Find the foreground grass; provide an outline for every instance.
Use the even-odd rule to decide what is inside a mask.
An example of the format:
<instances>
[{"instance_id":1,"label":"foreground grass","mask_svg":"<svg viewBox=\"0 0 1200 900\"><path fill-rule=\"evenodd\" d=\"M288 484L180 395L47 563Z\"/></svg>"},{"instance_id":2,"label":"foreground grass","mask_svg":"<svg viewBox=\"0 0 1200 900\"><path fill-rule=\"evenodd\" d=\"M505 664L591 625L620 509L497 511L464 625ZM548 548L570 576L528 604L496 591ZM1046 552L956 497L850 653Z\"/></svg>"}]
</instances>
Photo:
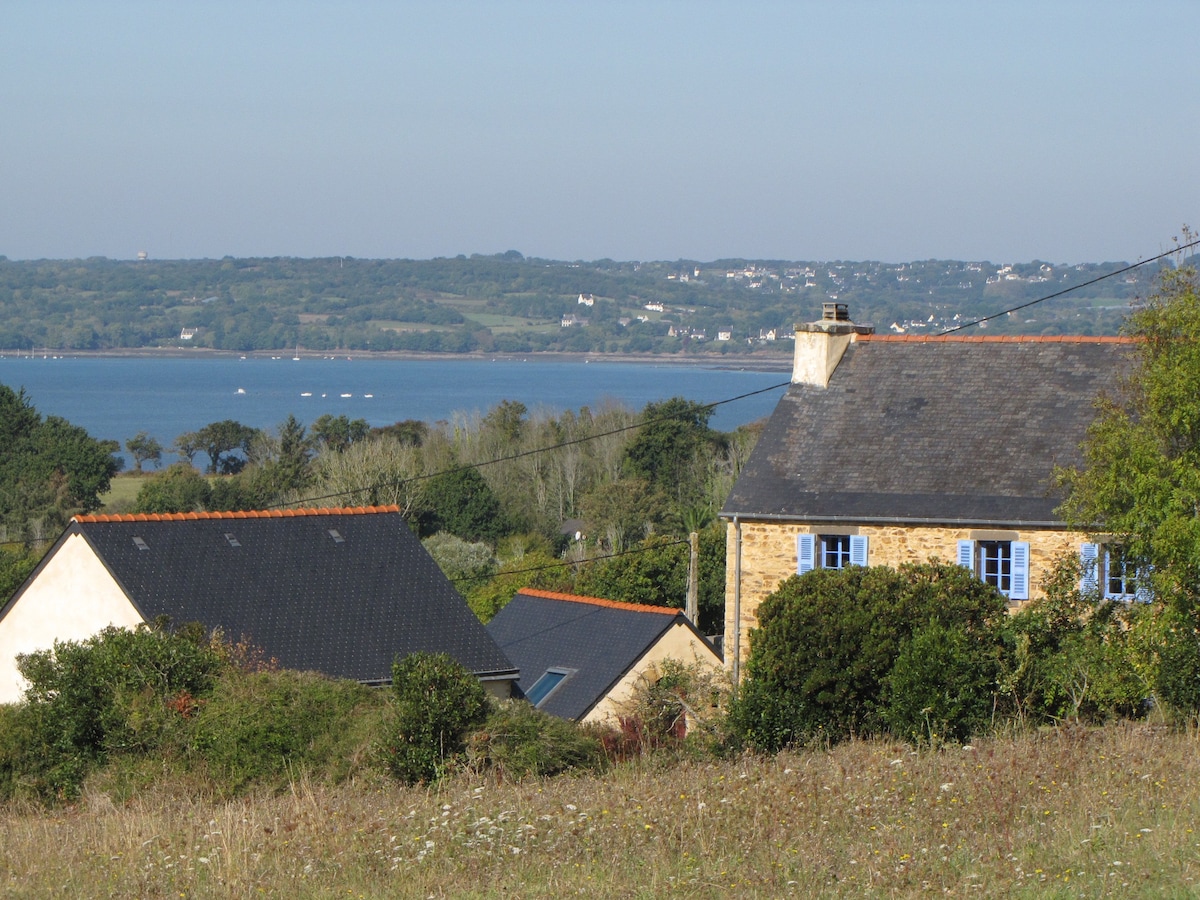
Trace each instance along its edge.
<instances>
[{"instance_id":1,"label":"foreground grass","mask_svg":"<svg viewBox=\"0 0 1200 900\"><path fill-rule=\"evenodd\" d=\"M120 806L93 787L79 804L60 810L0 810L0 893L16 896L250 897L255 896L556 897L570 893L613 897L878 895L1079 896L1181 895L1196 892L1200 869L1200 757L1195 736L1137 725L1094 730L1068 729L1014 739L988 739L970 747L917 752L895 743L859 742L832 749L716 763L652 760L618 767L607 775L504 785L463 775L429 791L380 783L328 788L299 780L282 795L215 802L156 789Z\"/></svg>"}]
</instances>

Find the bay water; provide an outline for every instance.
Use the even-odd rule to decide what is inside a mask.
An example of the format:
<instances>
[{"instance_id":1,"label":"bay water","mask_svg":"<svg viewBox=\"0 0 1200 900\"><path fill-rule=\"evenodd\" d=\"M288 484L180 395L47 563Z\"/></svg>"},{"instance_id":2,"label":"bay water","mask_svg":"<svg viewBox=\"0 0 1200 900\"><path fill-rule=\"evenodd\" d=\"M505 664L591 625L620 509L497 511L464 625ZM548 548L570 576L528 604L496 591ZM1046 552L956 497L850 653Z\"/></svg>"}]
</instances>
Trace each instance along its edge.
<instances>
[{"instance_id":1,"label":"bay water","mask_svg":"<svg viewBox=\"0 0 1200 900\"><path fill-rule=\"evenodd\" d=\"M330 357L217 357L209 358L13 356L0 355L0 382L14 389L23 388L41 415L58 415L86 429L93 437L121 442L144 430L168 447L179 434L228 418L256 428L274 428L291 413L307 426L323 414L343 415L379 426L410 419L433 423L452 420L456 414L483 414L503 400L521 402L531 411L561 412L616 403L639 412L647 403L678 396L699 403L716 403L787 382L788 372L743 370L699 364L606 362L602 360L474 359L397 359ZM726 431L769 415L782 393L783 386L715 407L710 426Z\"/></svg>"}]
</instances>

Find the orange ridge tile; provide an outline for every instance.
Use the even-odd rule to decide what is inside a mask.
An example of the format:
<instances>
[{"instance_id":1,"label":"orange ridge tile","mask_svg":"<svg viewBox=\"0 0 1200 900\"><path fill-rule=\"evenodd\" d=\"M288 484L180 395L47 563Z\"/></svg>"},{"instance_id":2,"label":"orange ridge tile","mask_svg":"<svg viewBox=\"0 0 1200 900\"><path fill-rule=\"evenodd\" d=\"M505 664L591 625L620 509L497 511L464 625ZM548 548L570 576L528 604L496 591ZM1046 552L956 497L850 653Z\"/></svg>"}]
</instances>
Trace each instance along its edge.
<instances>
[{"instance_id":1,"label":"orange ridge tile","mask_svg":"<svg viewBox=\"0 0 1200 900\"><path fill-rule=\"evenodd\" d=\"M542 598L566 601L640 612L647 612L661 614L665 613L673 615L682 614L683 610L674 608L631 603L543 590L530 588L522 588L518 593Z\"/></svg>"},{"instance_id":2,"label":"orange ridge tile","mask_svg":"<svg viewBox=\"0 0 1200 900\"><path fill-rule=\"evenodd\" d=\"M141 522L223 519L273 518L342 515L357 515L400 512L399 506L395 504L389 505L349 507L292 509L284 510L196 512L180 513L102 514L78 515L73 517L72 522L85 523Z\"/></svg>"}]
</instances>

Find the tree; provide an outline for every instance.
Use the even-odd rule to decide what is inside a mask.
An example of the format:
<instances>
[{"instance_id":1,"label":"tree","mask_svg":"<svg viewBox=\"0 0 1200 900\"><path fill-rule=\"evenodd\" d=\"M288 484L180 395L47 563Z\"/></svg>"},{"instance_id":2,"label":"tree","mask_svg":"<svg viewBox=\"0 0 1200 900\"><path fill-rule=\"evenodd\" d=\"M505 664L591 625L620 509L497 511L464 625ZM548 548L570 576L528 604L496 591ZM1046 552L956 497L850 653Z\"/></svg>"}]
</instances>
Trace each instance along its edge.
<instances>
[{"instance_id":1,"label":"tree","mask_svg":"<svg viewBox=\"0 0 1200 900\"><path fill-rule=\"evenodd\" d=\"M188 463L179 462L148 478L141 487L134 503L133 513L177 513L203 511L210 508L211 498L211 489L207 480Z\"/></svg>"},{"instance_id":2,"label":"tree","mask_svg":"<svg viewBox=\"0 0 1200 900\"><path fill-rule=\"evenodd\" d=\"M322 447L335 452L343 452L354 443L364 440L370 432L370 425L363 419L350 420L345 414L334 417L330 414L323 414L311 425L311 435Z\"/></svg>"},{"instance_id":3,"label":"tree","mask_svg":"<svg viewBox=\"0 0 1200 900\"><path fill-rule=\"evenodd\" d=\"M643 424L627 447L625 454L626 468L635 476L643 478L671 498L677 509L681 510L703 498L705 466L697 464L703 452L716 452L724 442L723 435L707 427L713 408L679 397L648 404L642 414Z\"/></svg>"},{"instance_id":4,"label":"tree","mask_svg":"<svg viewBox=\"0 0 1200 900\"><path fill-rule=\"evenodd\" d=\"M458 468L443 472L429 479L425 494L426 510L418 519L420 533L423 537L445 530L469 542L486 541L494 543L509 531L499 501L476 468Z\"/></svg>"},{"instance_id":5,"label":"tree","mask_svg":"<svg viewBox=\"0 0 1200 900\"><path fill-rule=\"evenodd\" d=\"M163 452L163 446L145 431L139 431L137 434L125 441L125 448L133 458L136 473L141 474L143 462L153 462L156 469L160 463Z\"/></svg>"},{"instance_id":6,"label":"tree","mask_svg":"<svg viewBox=\"0 0 1200 900\"><path fill-rule=\"evenodd\" d=\"M246 461L245 456L249 454L252 442L257 434L257 430L233 420L221 420L207 425L195 433L194 437L197 445L205 452L209 459L208 474L235 474L245 466ZM185 435L181 435L176 444L182 443ZM238 450L242 453L241 457L234 455Z\"/></svg>"},{"instance_id":7,"label":"tree","mask_svg":"<svg viewBox=\"0 0 1200 900\"><path fill-rule=\"evenodd\" d=\"M10 529L10 536L21 533L33 524L57 526L63 524L73 513L94 511L100 504L99 495L105 491L122 463L112 454L119 449L117 443L93 439L82 429L57 416L41 417L25 393L0 384L0 523Z\"/></svg>"},{"instance_id":8,"label":"tree","mask_svg":"<svg viewBox=\"0 0 1200 900\"><path fill-rule=\"evenodd\" d=\"M188 465L193 465L195 455L202 450L197 432L185 432L177 437L172 445L171 450L187 461Z\"/></svg>"},{"instance_id":9,"label":"tree","mask_svg":"<svg viewBox=\"0 0 1200 900\"><path fill-rule=\"evenodd\" d=\"M1098 398L1098 414L1083 445L1083 465L1060 473L1069 491L1061 511L1069 525L1077 529L1108 534L1127 556L1137 561L1150 579L1157 597L1191 615L1200 609L1200 477L1200 301L1196 271L1185 269L1162 274L1157 292L1127 320L1124 333L1135 338L1133 366L1118 395Z\"/></svg>"}]
</instances>

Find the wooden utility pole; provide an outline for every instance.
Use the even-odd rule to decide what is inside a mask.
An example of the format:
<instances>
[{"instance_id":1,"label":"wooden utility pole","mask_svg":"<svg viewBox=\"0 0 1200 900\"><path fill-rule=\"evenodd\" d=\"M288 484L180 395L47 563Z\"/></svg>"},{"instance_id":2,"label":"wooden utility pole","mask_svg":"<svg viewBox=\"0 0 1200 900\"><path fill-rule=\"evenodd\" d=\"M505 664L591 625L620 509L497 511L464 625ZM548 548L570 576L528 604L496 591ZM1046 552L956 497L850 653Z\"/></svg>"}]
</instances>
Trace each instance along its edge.
<instances>
[{"instance_id":1,"label":"wooden utility pole","mask_svg":"<svg viewBox=\"0 0 1200 900\"><path fill-rule=\"evenodd\" d=\"M693 624L697 624L698 616L698 532L690 532L689 537L689 544L690 554L688 572L687 591L685 607L685 613Z\"/></svg>"}]
</instances>

